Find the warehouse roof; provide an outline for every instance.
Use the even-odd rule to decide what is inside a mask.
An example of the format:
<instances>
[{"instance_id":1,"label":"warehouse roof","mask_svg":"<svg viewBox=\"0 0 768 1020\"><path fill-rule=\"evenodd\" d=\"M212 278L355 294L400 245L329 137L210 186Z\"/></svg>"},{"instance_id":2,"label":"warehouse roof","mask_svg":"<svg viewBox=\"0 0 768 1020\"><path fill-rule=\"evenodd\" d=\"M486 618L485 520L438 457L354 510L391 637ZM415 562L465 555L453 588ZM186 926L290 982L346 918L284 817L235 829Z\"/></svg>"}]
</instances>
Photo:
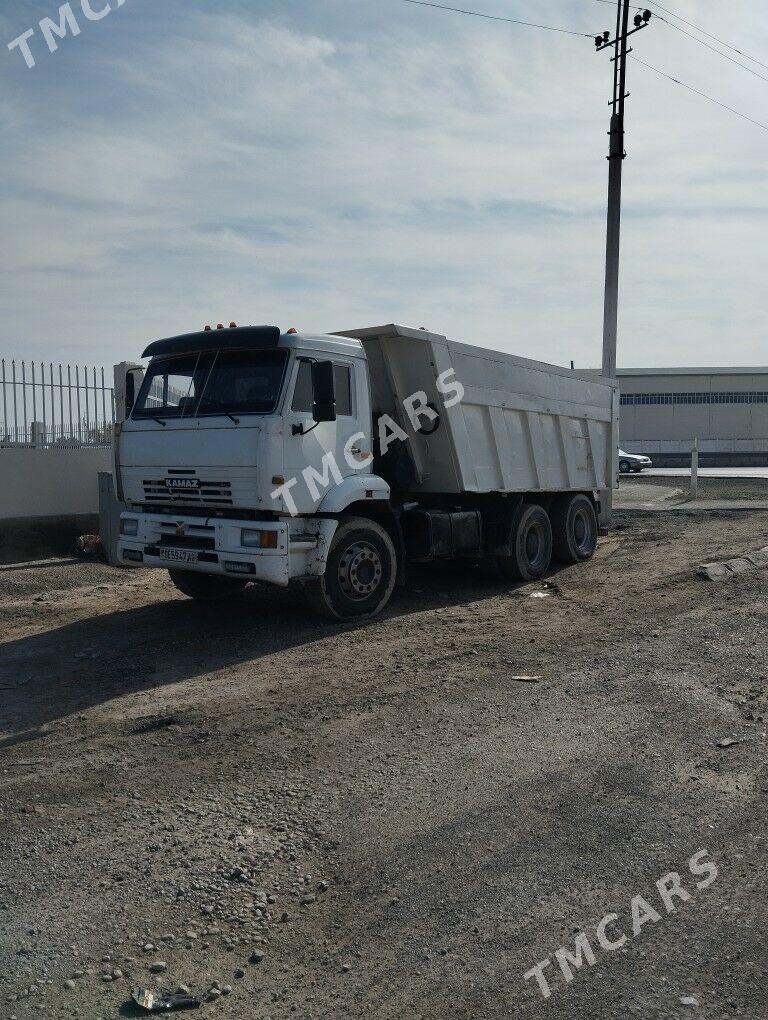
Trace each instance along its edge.
<instances>
[{"instance_id":1,"label":"warehouse roof","mask_svg":"<svg viewBox=\"0 0 768 1020\"><path fill-rule=\"evenodd\" d=\"M616 372L617 377L628 376L662 376L679 375L683 376L704 375L745 375L768 374L768 367L683 367L661 368L619 368Z\"/></svg>"}]
</instances>

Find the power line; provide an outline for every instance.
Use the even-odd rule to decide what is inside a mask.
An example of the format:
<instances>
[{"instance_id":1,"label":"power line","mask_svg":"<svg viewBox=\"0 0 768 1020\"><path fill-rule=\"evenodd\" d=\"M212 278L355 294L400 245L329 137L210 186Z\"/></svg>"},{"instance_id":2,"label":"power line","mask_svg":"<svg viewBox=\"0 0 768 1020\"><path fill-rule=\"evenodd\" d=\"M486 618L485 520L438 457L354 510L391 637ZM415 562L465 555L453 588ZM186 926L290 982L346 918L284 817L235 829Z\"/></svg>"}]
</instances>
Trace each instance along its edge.
<instances>
[{"instance_id":1,"label":"power line","mask_svg":"<svg viewBox=\"0 0 768 1020\"><path fill-rule=\"evenodd\" d=\"M639 58L633 54L632 59L641 65L651 70L670 81L688 90L710 102L757 126L762 129L768 131L768 125L764 124L733 108L723 103L709 95L653 66Z\"/></svg>"},{"instance_id":2,"label":"power line","mask_svg":"<svg viewBox=\"0 0 768 1020\"><path fill-rule=\"evenodd\" d=\"M482 12L453 7L425 0L403 0L404 3L490 20L546 30L586 38L593 38L592 34L580 32L558 27L487 14ZM768 132L768 126L729 106L711 96L651 65L632 54L632 59L661 76L712 103ZM686 32L657 14L659 19L703 45L729 60L733 59ZM688 22L685 23L699 31L757 63L761 62L732 47ZM745 67L737 61L733 62L763 80L768 80L751 69ZM651 0L648 6L656 6L675 17L676 16ZM616 0L597 0L597 2L614 4ZM637 7L633 8L642 11L644 7Z\"/></svg>"},{"instance_id":3,"label":"power line","mask_svg":"<svg viewBox=\"0 0 768 1020\"><path fill-rule=\"evenodd\" d=\"M592 38L592 34L567 29L543 24L529 22L501 16L496 16L471 10L457 8L431 2L427 0L402 0L404 2L419 6L437 9L448 12L457 13L490 20L518 25L587 38Z\"/></svg>"},{"instance_id":4,"label":"power line","mask_svg":"<svg viewBox=\"0 0 768 1020\"><path fill-rule=\"evenodd\" d=\"M655 7L685 24L694 29L701 34L708 37L745 58L768 69L768 64L758 59L753 57L736 47L728 43L716 36L702 29L698 26L688 21L679 15L661 5L654 0L650 0L650 6Z\"/></svg>"},{"instance_id":5,"label":"power line","mask_svg":"<svg viewBox=\"0 0 768 1020\"><path fill-rule=\"evenodd\" d=\"M667 18L657 14L656 17L669 26L732 63L764 81L768 83L768 78L752 68L749 67L728 54L723 52L705 41L696 37L692 33L668 20Z\"/></svg>"},{"instance_id":6,"label":"power line","mask_svg":"<svg viewBox=\"0 0 768 1020\"><path fill-rule=\"evenodd\" d=\"M724 47L731 50L746 59L768 70L768 63L751 56L742 50L728 43L715 35L710 33L653 0L648 0L648 6L659 10L672 17ZM657 18L703 45L708 46L705 42L686 32L677 25L657 13ZM616 0L595 0L599 2L614 5ZM642 11L644 7L632 5L634 10ZM726 54L719 54L727 59L734 60ZM750 68L744 68L751 73L758 74ZM709 47L716 53L720 52L713 47ZM739 64L738 60L732 62Z\"/></svg>"}]
</instances>

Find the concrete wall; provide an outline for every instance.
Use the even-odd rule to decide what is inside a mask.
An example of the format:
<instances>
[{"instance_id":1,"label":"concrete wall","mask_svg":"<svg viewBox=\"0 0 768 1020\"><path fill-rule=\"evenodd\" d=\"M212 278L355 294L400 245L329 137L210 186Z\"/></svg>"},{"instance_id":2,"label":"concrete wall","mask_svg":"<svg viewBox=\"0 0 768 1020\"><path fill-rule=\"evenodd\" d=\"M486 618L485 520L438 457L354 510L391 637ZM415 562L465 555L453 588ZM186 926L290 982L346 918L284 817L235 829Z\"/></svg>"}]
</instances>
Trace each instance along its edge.
<instances>
[{"instance_id":1,"label":"concrete wall","mask_svg":"<svg viewBox=\"0 0 768 1020\"><path fill-rule=\"evenodd\" d=\"M63 448L12 448L0 449L0 520L31 517L38 518L98 513L99 503L98 475L100 471L110 471L112 456L111 448L84 447L71 449Z\"/></svg>"},{"instance_id":2,"label":"concrete wall","mask_svg":"<svg viewBox=\"0 0 768 1020\"><path fill-rule=\"evenodd\" d=\"M77 535L98 532L99 472L111 470L112 452L110 448L85 447L81 448L0 448L0 561L29 558L55 552L72 552Z\"/></svg>"}]
</instances>

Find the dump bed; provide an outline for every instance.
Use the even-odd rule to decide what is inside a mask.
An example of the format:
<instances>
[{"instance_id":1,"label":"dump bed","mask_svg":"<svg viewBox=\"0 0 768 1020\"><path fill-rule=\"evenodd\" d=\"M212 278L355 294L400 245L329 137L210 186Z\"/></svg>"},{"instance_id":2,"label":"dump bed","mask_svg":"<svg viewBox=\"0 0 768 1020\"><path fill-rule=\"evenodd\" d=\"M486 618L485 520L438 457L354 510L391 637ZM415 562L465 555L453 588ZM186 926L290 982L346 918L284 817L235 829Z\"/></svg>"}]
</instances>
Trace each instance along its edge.
<instances>
[{"instance_id":1,"label":"dump bed","mask_svg":"<svg viewBox=\"0 0 768 1020\"><path fill-rule=\"evenodd\" d=\"M374 413L388 413L412 435L402 401L421 390L441 413L440 425L432 435L419 434L409 443L417 471L414 493L511 492L598 490L614 487L617 474L619 394L616 382L500 352L464 344L422 330L392 325L348 331L339 334L361 340L368 357ZM437 377L450 370L463 388L462 401L446 408L453 392L440 394Z\"/></svg>"}]
</instances>

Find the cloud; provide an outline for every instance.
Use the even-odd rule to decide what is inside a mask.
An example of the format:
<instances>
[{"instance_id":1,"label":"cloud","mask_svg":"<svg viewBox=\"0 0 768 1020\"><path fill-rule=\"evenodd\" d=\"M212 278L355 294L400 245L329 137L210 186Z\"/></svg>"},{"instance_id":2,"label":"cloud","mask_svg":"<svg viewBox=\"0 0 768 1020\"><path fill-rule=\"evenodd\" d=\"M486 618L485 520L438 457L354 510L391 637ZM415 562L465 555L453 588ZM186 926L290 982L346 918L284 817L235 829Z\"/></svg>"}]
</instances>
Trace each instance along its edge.
<instances>
[{"instance_id":1,"label":"cloud","mask_svg":"<svg viewBox=\"0 0 768 1020\"><path fill-rule=\"evenodd\" d=\"M0 106L0 132L13 159L6 168L3 220L13 255L0 270L0 288L16 349L108 362L134 356L146 339L226 318L328 330L395 320L429 327L460 339L562 363L597 364L600 352L609 65L584 41L375 3L281 4L225 2L222 16L196 4L130 2L117 14L85 29L32 72L19 68ZM759 286L766 205L759 183L767 155L761 134L634 66L626 184L620 363L761 361L753 324L764 322ZM668 66L682 45L660 26L642 35L649 61ZM601 19L574 2L558 11L558 21L590 31ZM702 58L693 45L682 66L695 81ZM551 4L526 4L527 17L553 20ZM740 89L742 72L727 69L715 84ZM694 5L677 1L684 16L707 21ZM738 11L729 14L735 39L741 34Z\"/></svg>"}]
</instances>

